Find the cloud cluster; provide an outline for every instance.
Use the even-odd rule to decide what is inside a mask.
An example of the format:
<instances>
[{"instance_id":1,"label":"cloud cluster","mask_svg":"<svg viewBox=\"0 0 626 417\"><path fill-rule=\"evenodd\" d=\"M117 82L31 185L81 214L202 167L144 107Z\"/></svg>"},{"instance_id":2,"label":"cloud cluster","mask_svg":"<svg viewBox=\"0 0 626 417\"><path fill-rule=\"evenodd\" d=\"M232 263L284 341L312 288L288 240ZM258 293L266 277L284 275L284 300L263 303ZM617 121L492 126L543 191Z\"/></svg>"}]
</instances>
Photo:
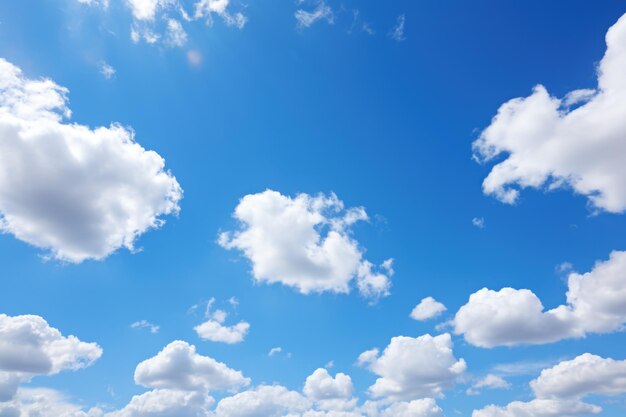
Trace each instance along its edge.
<instances>
[{"instance_id":1,"label":"cloud cluster","mask_svg":"<svg viewBox=\"0 0 626 417\"><path fill-rule=\"evenodd\" d=\"M586 353L571 360L561 362L553 367L543 370L539 377L530 382L530 386L536 398L528 402L515 401L504 407L491 405L479 410L474 411L472 417L571 417L581 415L597 414L602 411L601 407L583 402L584 397L591 395L597 395L612 396L626 393L626 360L618 361Z\"/></svg>"},{"instance_id":2,"label":"cloud cluster","mask_svg":"<svg viewBox=\"0 0 626 417\"><path fill-rule=\"evenodd\" d=\"M626 70L626 16L622 16L606 35L607 50L598 67L598 87L594 91L589 89L572 91L562 99L550 96L545 87L537 86L530 97L514 99L502 105L491 123L473 144L474 154L479 161L488 162L505 154L504 160L495 164L483 183L483 191L506 203L513 204L518 200L520 189L528 187L554 189L566 187L588 198L590 203L597 209L618 213L626 210L626 167L622 157L626 152L626 120L623 116L626 111L626 82L623 75Z\"/></svg>"},{"instance_id":3,"label":"cloud cluster","mask_svg":"<svg viewBox=\"0 0 626 417\"><path fill-rule=\"evenodd\" d=\"M471 295L467 304L460 308L453 321L455 332L463 335L468 342L476 346L486 347L549 343L566 338L582 337L589 333L605 333L620 330L626 321L626 305L623 301L626 297L626 251L613 251L607 261L598 262L591 271L583 274L572 272L568 278L567 304L545 311L543 305L537 296L529 290L506 288L496 291L484 288Z\"/></svg>"},{"instance_id":4,"label":"cloud cluster","mask_svg":"<svg viewBox=\"0 0 626 417\"><path fill-rule=\"evenodd\" d=\"M102 259L122 247L132 250L138 237L150 229L160 227L164 222L161 216L178 213L182 190L175 178L164 169L164 159L155 152L146 150L136 142L132 131L118 125L93 129L79 124L65 122L71 113L67 105L68 90L47 79L27 79L18 67L0 58L0 230L34 246L48 250L51 256L57 259L76 263L89 259Z\"/></svg>"},{"instance_id":5,"label":"cloud cluster","mask_svg":"<svg viewBox=\"0 0 626 417\"><path fill-rule=\"evenodd\" d=\"M434 337L428 334L414 338L403 336L393 337L381 355L377 349L364 352L360 355L358 362L361 366L365 366L379 377L369 389L370 394L374 397L387 399L395 401L429 397L433 398L442 396L444 390L451 387L465 371L467 367L465 361L454 356L450 334L445 333Z\"/></svg>"},{"instance_id":6,"label":"cloud cluster","mask_svg":"<svg viewBox=\"0 0 626 417\"><path fill-rule=\"evenodd\" d=\"M240 222L241 228L234 232L225 232L219 235L219 244L227 249L239 249L251 261L253 278L258 282L279 283L295 288L304 294L327 291L347 294L354 279L361 294L374 299L388 294L391 283L389 278L393 273L391 260L386 260L379 269L363 258L363 252L351 235L351 228L354 223L368 219L364 208L345 209L343 203L333 194L329 196L300 194L293 199L270 189L260 193L243 196L233 215Z\"/></svg>"},{"instance_id":7,"label":"cloud cluster","mask_svg":"<svg viewBox=\"0 0 626 417\"><path fill-rule=\"evenodd\" d=\"M36 375L53 375L65 370L77 370L90 366L102 355L102 350L97 344L83 342L74 336L63 336L59 330L50 326L42 317L33 315L11 316L0 314L0 402L10 400L15 396L19 384L30 381Z\"/></svg>"},{"instance_id":8,"label":"cloud cluster","mask_svg":"<svg viewBox=\"0 0 626 417\"><path fill-rule=\"evenodd\" d=\"M326 4L324 0L319 0L317 4L313 10L309 11L302 9L297 9L294 15L296 19L298 27L303 28L307 28L319 21L325 21L329 24L334 24L334 13L331 7Z\"/></svg>"}]
</instances>

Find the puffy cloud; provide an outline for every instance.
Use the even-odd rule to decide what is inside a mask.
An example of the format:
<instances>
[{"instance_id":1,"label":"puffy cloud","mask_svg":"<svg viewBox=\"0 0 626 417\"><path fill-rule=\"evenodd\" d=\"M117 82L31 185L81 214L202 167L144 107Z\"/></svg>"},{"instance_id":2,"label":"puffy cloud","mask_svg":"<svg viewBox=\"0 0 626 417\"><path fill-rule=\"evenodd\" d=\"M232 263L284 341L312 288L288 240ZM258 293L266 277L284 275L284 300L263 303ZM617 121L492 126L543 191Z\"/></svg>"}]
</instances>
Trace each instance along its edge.
<instances>
[{"instance_id":1,"label":"puffy cloud","mask_svg":"<svg viewBox=\"0 0 626 417\"><path fill-rule=\"evenodd\" d=\"M27 382L36 375L53 375L65 370L78 370L89 366L102 355L102 350L97 344L83 342L74 336L63 336L59 330L50 326L42 317L33 315L11 316L0 314L0 402L10 400L15 394L20 383Z\"/></svg>"},{"instance_id":2,"label":"puffy cloud","mask_svg":"<svg viewBox=\"0 0 626 417\"><path fill-rule=\"evenodd\" d=\"M374 271L371 263L363 259L363 254L357 243L351 236L351 226L358 221L368 219L363 208L344 209L344 205L334 194L329 196L300 194L293 199L270 189L261 193L248 195L243 198L235 209L234 216L241 224L241 229L233 233L227 232L220 234L219 244L227 249L240 249L251 262L253 278L258 282L279 283L296 288L303 294L327 291L339 293L349 293L351 281L356 280L361 294L374 298L387 295L390 285L389 277L393 272L390 259L381 265L380 271Z\"/></svg>"},{"instance_id":3,"label":"puffy cloud","mask_svg":"<svg viewBox=\"0 0 626 417\"><path fill-rule=\"evenodd\" d=\"M453 321L455 332L463 335L468 342L477 346L486 347L549 343L566 338L581 337L588 333L603 333L619 330L626 321L626 306L623 301L626 297L626 252L613 251L608 260L597 263L591 271L584 274L572 272L568 278L567 304L546 311L538 297L528 289L518 290L506 287L497 292L484 288L471 295L467 304L460 308Z\"/></svg>"},{"instance_id":4,"label":"puffy cloud","mask_svg":"<svg viewBox=\"0 0 626 417\"><path fill-rule=\"evenodd\" d=\"M565 187L587 197L592 205L598 209L616 213L626 210L626 168L622 157L626 152L626 118L622 117L626 110L626 82L623 75L626 70L626 14L606 34L607 50L599 65L597 90L575 90L561 99L550 96L545 87L537 86L529 97L514 99L502 105L491 123L473 144L475 157L480 161L487 162L506 154L505 160L495 164L483 183L483 191L506 203L513 204L518 200L520 189L528 187L555 189Z\"/></svg>"},{"instance_id":5,"label":"puffy cloud","mask_svg":"<svg viewBox=\"0 0 626 417\"><path fill-rule=\"evenodd\" d=\"M437 404L435 400L431 398L425 398L411 401L409 402L396 402L381 412L381 417L443 417L444 415L442 409Z\"/></svg>"},{"instance_id":6,"label":"puffy cloud","mask_svg":"<svg viewBox=\"0 0 626 417\"><path fill-rule=\"evenodd\" d=\"M112 78L115 75L116 71L111 65L103 61L100 64L99 72L100 70L100 72L107 80Z\"/></svg>"},{"instance_id":7,"label":"puffy cloud","mask_svg":"<svg viewBox=\"0 0 626 417\"><path fill-rule=\"evenodd\" d=\"M451 336L447 333L434 337L428 334L414 338L402 336L394 337L379 357L378 352L374 350L364 352L359 358L359 363L364 364L379 377L369 389L370 394L375 397L381 397L392 400L411 400L416 398L437 397L442 396L443 390L452 386L455 382L466 370L466 362L462 359L456 360L453 352Z\"/></svg>"},{"instance_id":8,"label":"puffy cloud","mask_svg":"<svg viewBox=\"0 0 626 417\"><path fill-rule=\"evenodd\" d=\"M224 364L209 357L198 355L194 346L182 341L173 341L155 356L140 363L135 369L135 382L145 387L184 391L197 391L202 392L220 390L233 390L249 384L250 380L239 371L233 370Z\"/></svg>"},{"instance_id":9,"label":"puffy cloud","mask_svg":"<svg viewBox=\"0 0 626 417\"><path fill-rule=\"evenodd\" d=\"M319 0L314 10L310 11L307 11L303 9L298 9L294 15L296 19L298 26L302 28L306 28L311 26L315 23L322 20L326 21L330 24L334 24L334 13L330 6L327 5L324 0Z\"/></svg>"},{"instance_id":10,"label":"puffy cloud","mask_svg":"<svg viewBox=\"0 0 626 417\"><path fill-rule=\"evenodd\" d=\"M182 190L174 177L164 169L164 159L153 151L148 151L135 142L133 132L118 125L93 129L79 124L71 124L64 121L71 113L67 105L68 90L47 79L33 80L24 77L20 69L0 58L0 230L32 245L49 250L54 258L71 262L80 262L87 259L102 259L121 247L132 249L137 238L151 228L157 228L163 224L162 216L178 213Z\"/></svg>"},{"instance_id":11,"label":"puffy cloud","mask_svg":"<svg viewBox=\"0 0 626 417\"><path fill-rule=\"evenodd\" d=\"M0 403L0 417L103 417L104 413L100 408L92 408L86 411L80 406L69 401L66 396L59 392L51 389L39 388L20 388L13 401L5 403Z\"/></svg>"},{"instance_id":12,"label":"puffy cloud","mask_svg":"<svg viewBox=\"0 0 626 417\"><path fill-rule=\"evenodd\" d=\"M215 417L281 417L306 411L311 405L309 400L299 393L294 391L290 391L284 387L280 386L271 386L263 385L250 390L239 393L233 396L222 399L218 404L215 410Z\"/></svg>"},{"instance_id":13,"label":"puffy cloud","mask_svg":"<svg viewBox=\"0 0 626 417\"><path fill-rule=\"evenodd\" d=\"M584 397L590 395L616 395L626 393L626 360L618 361L586 353L572 360L564 361L550 368L543 370L539 377L529 383L536 397L528 402L513 402L504 407L490 405L481 410L475 410L472 417L571 417L581 415L597 414L602 411L601 407L581 402Z\"/></svg>"},{"instance_id":14,"label":"puffy cloud","mask_svg":"<svg viewBox=\"0 0 626 417\"><path fill-rule=\"evenodd\" d=\"M418 305L416 305L409 316L415 320L421 321L430 319L438 316L443 313L446 309L445 305L437 301L432 297L427 297L422 299Z\"/></svg>"},{"instance_id":15,"label":"puffy cloud","mask_svg":"<svg viewBox=\"0 0 626 417\"><path fill-rule=\"evenodd\" d=\"M472 417L570 417L585 416L602 412L600 407L584 403L576 400L536 399L529 402L514 401L505 407L499 407L494 405L490 405L482 409L473 411Z\"/></svg>"},{"instance_id":16,"label":"puffy cloud","mask_svg":"<svg viewBox=\"0 0 626 417\"><path fill-rule=\"evenodd\" d=\"M480 390L485 388L490 389L507 389L511 387L510 383L500 376L492 374L488 374L474 382L471 388L468 388L466 392L469 395L476 395L480 393Z\"/></svg>"},{"instance_id":17,"label":"puffy cloud","mask_svg":"<svg viewBox=\"0 0 626 417\"><path fill-rule=\"evenodd\" d=\"M530 386L538 398L549 398L580 397L591 394L616 395L626 393L626 360L618 361L608 358L604 358L586 353L568 361L564 361L551 368L543 370L538 378L530 382Z\"/></svg>"},{"instance_id":18,"label":"puffy cloud","mask_svg":"<svg viewBox=\"0 0 626 417\"><path fill-rule=\"evenodd\" d=\"M352 398L353 385L350 376L343 373L337 373L334 379L325 368L318 368L309 376L306 379L303 391L306 396L317 404L321 409L328 410L335 410L340 411L354 408L356 400Z\"/></svg>"},{"instance_id":19,"label":"puffy cloud","mask_svg":"<svg viewBox=\"0 0 626 417\"><path fill-rule=\"evenodd\" d=\"M162 389L156 389L139 395L133 396L130 402L123 409L107 414L106 417L208 417L210 414L210 408L214 401L212 398L205 393Z\"/></svg>"},{"instance_id":20,"label":"puffy cloud","mask_svg":"<svg viewBox=\"0 0 626 417\"><path fill-rule=\"evenodd\" d=\"M397 21L395 26L390 30L389 36L394 40L400 42L406 40L405 32L405 21L406 19L404 14L397 16Z\"/></svg>"},{"instance_id":21,"label":"puffy cloud","mask_svg":"<svg viewBox=\"0 0 626 417\"><path fill-rule=\"evenodd\" d=\"M215 342L221 342L229 344L234 344L242 342L247 334L250 327L249 323L243 321L231 326L224 326L221 321L213 320L208 320L194 328L200 338Z\"/></svg>"}]
</instances>

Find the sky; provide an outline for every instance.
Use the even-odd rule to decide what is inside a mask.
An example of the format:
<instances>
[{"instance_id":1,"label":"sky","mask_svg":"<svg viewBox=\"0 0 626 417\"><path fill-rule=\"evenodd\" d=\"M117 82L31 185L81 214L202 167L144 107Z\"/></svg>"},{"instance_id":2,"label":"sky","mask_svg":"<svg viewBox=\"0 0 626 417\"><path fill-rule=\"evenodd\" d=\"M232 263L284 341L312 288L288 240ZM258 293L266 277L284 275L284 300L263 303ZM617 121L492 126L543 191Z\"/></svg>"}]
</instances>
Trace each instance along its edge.
<instances>
[{"instance_id":1,"label":"sky","mask_svg":"<svg viewBox=\"0 0 626 417\"><path fill-rule=\"evenodd\" d=\"M626 412L626 249L622 238L626 230L626 5L620 1L596 0L502 2L301 0L272 2L229 0L4 0L0 10L0 417L534 417L623 416Z\"/></svg>"}]
</instances>

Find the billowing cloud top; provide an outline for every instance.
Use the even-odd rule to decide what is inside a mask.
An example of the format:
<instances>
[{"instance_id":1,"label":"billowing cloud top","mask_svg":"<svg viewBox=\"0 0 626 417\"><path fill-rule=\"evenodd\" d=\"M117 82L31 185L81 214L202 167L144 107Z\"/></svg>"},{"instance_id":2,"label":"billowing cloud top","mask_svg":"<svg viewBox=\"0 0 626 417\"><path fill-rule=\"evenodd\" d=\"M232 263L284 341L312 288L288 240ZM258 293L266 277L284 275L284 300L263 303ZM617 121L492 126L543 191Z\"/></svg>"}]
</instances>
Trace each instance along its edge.
<instances>
[{"instance_id":1,"label":"billowing cloud top","mask_svg":"<svg viewBox=\"0 0 626 417\"><path fill-rule=\"evenodd\" d=\"M47 79L35 80L26 78L18 67L0 58L0 231L10 233L19 239L37 247L49 250L54 258L71 262L79 262L89 259L102 259L121 247L132 249L137 238L149 229L163 225L162 215L178 213L182 190L175 178L164 169L164 159L153 151L148 151L135 142L133 132L118 125L93 129L82 125L63 122L72 114L67 105L67 89Z\"/></svg>"},{"instance_id":2,"label":"billowing cloud top","mask_svg":"<svg viewBox=\"0 0 626 417\"><path fill-rule=\"evenodd\" d=\"M350 283L355 277L358 290L365 296L375 298L387 295L390 285L391 259L381 265L382 272L375 272L372 264L363 258L363 254L357 243L350 235L350 227L358 221L368 219L364 208L353 208L345 210L343 204L334 194L329 196L300 194L293 199L270 189L261 193L248 195L242 198L234 213L234 217L241 222L241 229L233 233L225 232L220 235L219 242L224 248L241 250L252 263L254 277L258 282L279 283L296 288L303 294L326 291L345 293L350 292ZM326 228L327 232L323 233L322 228Z\"/></svg>"},{"instance_id":3,"label":"billowing cloud top","mask_svg":"<svg viewBox=\"0 0 626 417\"><path fill-rule=\"evenodd\" d=\"M487 162L503 154L507 155L504 161L497 163L483 182L484 192L495 196L503 202L512 203L517 201L520 188L530 187L537 188L547 185L549 189L570 186L575 192L586 196L597 209L618 213L626 210L626 165L623 161L626 150L626 77L626 16L623 16L608 32L606 38L607 50L599 66L597 90L578 90L570 92L564 99L551 97L544 86L536 86L532 95L526 98L516 98L502 105L497 115L473 145L477 159Z\"/></svg>"}]
</instances>

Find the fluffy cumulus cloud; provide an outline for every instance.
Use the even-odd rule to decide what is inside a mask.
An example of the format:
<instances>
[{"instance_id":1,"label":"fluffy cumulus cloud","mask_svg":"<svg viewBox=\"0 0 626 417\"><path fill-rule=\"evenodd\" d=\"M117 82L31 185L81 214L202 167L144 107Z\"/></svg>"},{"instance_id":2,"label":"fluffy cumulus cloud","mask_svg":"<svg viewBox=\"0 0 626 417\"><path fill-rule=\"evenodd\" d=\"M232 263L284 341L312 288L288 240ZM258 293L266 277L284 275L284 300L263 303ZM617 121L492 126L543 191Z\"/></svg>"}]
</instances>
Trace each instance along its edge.
<instances>
[{"instance_id":1,"label":"fluffy cumulus cloud","mask_svg":"<svg viewBox=\"0 0 626 417\"><path fill-rule=\"evenodd\" d=\"M42 317L30 315L18 316L8 316L0 313L0 402L10 400L15 396L19 383L28 382L33 377L39 375L53 375L65 370L78 370L89 366L102 355L102 350L97 344L83 342L74 336L63 336L59 330L50 326Z\"/></svg>"},{"instance_id":2,"label":"fluffy cumulus cloud","mask_svg":"<svg viewBox=\"0 0 626 417\"><path fill-rule=\"evenodd\" d=\"M469 395L478 395L482 389L507 389L511 387L510 383L500 376L493 374L488 374L483 377L475 381L470 388L467 389L466 393Z\"/></svg>"},{"instance_id":3,"label":"fluffy cumulus cloud","mask_svg":"<svg viewBox=\"0 0 626 417\"><path fill-rule=\"evenodd\" d=\"M349 410L354 408L356 400L352 398L353 385L350 376L343 373L337 373L335 377L331 376L325 368L318 368L306 379L303 391L306 396L317 404L322 410Z\"/></svg>"},{"instance_id":4,"label":"fluffy cumulus cloud","mask_svg":"<svg viewBox=\"0 0 626 417\"><path fill-rule=\"evenodd\" d=\"M598 262L591 271L584 274L572 272L568 278L567 304L545 311L542 303L534 293L526 289L503 288L499 292L484 288L471 295L467 304L460 308L453 321L455 332L463 335L468 342L479 347L509 346L521 344L539 344L552 342L566 338L582 337L589 333L603 333L620 330L626 321L626 305L623 301L626 297L626 251L613 251L607 261Z\"/></svg>"},{"instance_id":5,"label":"fluffy cumulus cloud","mask_svg":"<svg viewBox=\"0 0 626 417\"><path fill-rule=\"evenodd\" d=\"M416 320L421 321L430 319L436 317L440 315L447 310L445 305L437 301L432 297L426 297L419 302L410 313L410 317Z\"/></svg>"},{"instance_id":6,"label":"fluffy cumulus cloud","mask_svg":"<svg viewBox=\"0 0 626 417\"><path fill-rule=\"evenodd\" d=\"M476 158L486 163L505 154L504 160L496 164L483 182L483 191L507 203L515 203L519 197L520 189L525 187L553 189L567 187L579 194L586 196L596 209L619 213L626 209L626 167L622 157L626 152L626 120L623 116L626 111L626 80L623 75L626 70L626 14L606 34L607 50L599 65L597 90L575 90L561 99L551 96L543 86L537 86L529 97L514 99L502 105L495 117L473 145Z\"/></svg>"},{"instance_id":7,"label":"fluffy cumulus cloud","mask_svg":"<svg viewBox=\"0 0 626 417\"><path fill-rule=\"evenodd\" d=\"M197 354L194 346L182 341L173 341L155 356L140 363L135 369L135 382L140 385L152 388L185 391L194 391L203 392L219 390L234 390L249 384L250 380L239 371L233 370L223 363L217 361L212 358Z\"/></svg>"},{"instance_id":8,"label":"fluffy cumulus cloud","mask_svg":"<svg viewBox=\"0 0 626 417\"><path fill-rule=\"evenodd\" d=\"M618 361L586 353L572 360L564 361L550 368L543 370L539 377L530 382L530 386L536 398L528 402L515 401L503 407L492 405L488 406L483 409L474 411L473 417L570 417L584 415L596 414L602 411L601 407L583 402L584 397L591 395L597 395L612 396L626 393L626 360Z\"/></svg>"},{"instance_id":9,"label":"fluffy cumulus cloud","mask_svg":"<svg viewBox=\"0 0 626 417\"><path fill-rule=\"evenodd\" d=\"M380 415L382 417L444 417L443 411L437 404L435 400L430 398L409 401L411 402L399 402L393 404L384 410Z\"/></svg>"},{"instance_id":10,"label":"fluffy cumulus cloud","mask_svg":"<svg viewBox=\"0 0 626 417\"><path fill-rule=\"evenodd\" d=\"M390 277L393 272L391 260L387 260L378 268L363 258L363 252L350 233L354 223L368 219L364 208L345 209L343 203L335 196L299 194L294 199L271 190L245 196L235 209L234 216L241 224L239 231L221 233L218 242L226 249L240 249L252 263L252 275L257 282L280 283L295 288L304 294L327 291L339 293L348 293L352 282L356 280L356 285L362 295L373 298L387 295L390 287Z\"/></svg>"},{"instance_id":11,"label":"fluffy cumulus cloud","mask_svg":"<svg viewBox=\"0 0 626 417\"><path fill-rule=\"evenodd\" d=\"M310 401L306 399L303 395L295 391L291 391L284 387L280 386L273 386L263 385L253 389L239 393L233 396L222 399L218 404L215 410L215 417L282 417L288 415L292 415L306 411L311 406Z\"/></svg>"},{"instance_id":12,"label":"fluffy cumulus cloud","mask_svg":"<svg viewBox=\"0 0 626 417\"><path fill-rule=\"evenodd\" d=\"M201 339L216 342L220 342L230 344L234 344L242 342L245 338L250 328L250 323L242 321L230 326L224 324L229 314L225 310L218 309L212 312L212 308L216 301L215 298L211 298L208 302L206 307L205 314L206 321L193 328ZM228 302L233 309L237 307L238 303L237 299L233 297ZM192 308L197 308L197 305Z\"/></svg>"},{"instance_id":13,"label":"fluffy cumulus cloud","mask_svg":"<svg viewBox=\"0 0 626 417\"><path fill-rule=\"evenodd\" d=\"M131 400L123 409L107 414L105 417L206 417L210 415L210 409L214 401L213 398L205 393L190 391L184 391L164 389L156 389L139 395L133 396Z\"/></svg>"},{"instance_id":14,"label":"fluffy cumulus cloud","mask_svg":"<svg viewBox=\"0 0 626 417\"><path fill-rule=\"evenodd\" d=\"M445 389L450 388L466 370L466 364L464 360L455 358L452 348L452 342L450 334L445 333L434 337L428 334L414 338L402 336L392 338L389 344L381 354L376 350L364 352L359 358L359 364L365 366L379 377L369 389L370 394L374 397L395 400L410 400L429 397L441 397Z\"/></svg>"},{"instance_id":15,"label":"fluffy cumulus cloud","mask_svg":"<svg viewBox=\"0 0 626 417\"><path fill-rule=\"evenodd\" d=\"M164 169L164 159L155 152L146 150L134 140L133 132L119 125L94 129L66 121L71 113L67 105L67 90L50 80L26 78L18 67L0 58L0 230L30 244L50 251L51 257L70 262L80 262L87 259L102 259L121 247L133 249L136 239L150 228L157 228L163 224L162 216L178 212L182 191L175 178Z\"/></svg>"}]
</instances>

